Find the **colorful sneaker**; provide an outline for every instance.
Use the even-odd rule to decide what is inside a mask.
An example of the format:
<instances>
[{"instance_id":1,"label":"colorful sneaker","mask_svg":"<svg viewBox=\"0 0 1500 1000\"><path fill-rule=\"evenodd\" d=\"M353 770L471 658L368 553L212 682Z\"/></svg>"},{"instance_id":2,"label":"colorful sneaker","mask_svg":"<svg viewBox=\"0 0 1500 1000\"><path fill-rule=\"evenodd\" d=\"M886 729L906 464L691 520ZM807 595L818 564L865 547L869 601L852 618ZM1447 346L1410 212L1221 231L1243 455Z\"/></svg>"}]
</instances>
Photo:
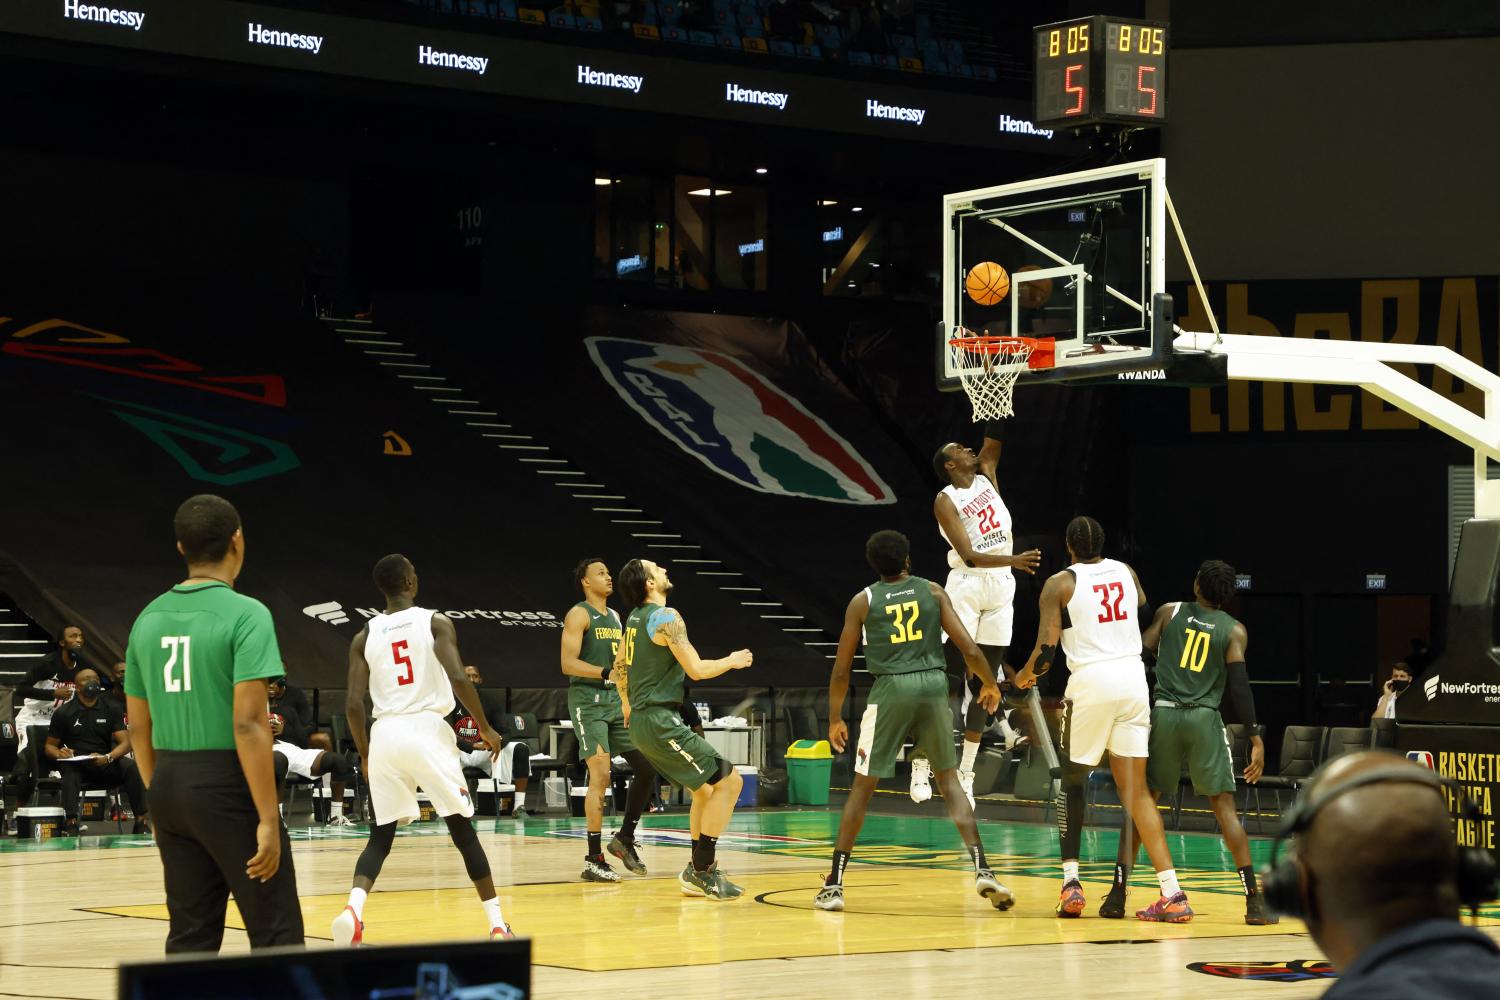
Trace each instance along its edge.
<instances>
[{"instance_id":1,"label":"colorful sneaker","mask_svg":"<svg viewBox=\"0 0 1500 1000\"><path fill-rule=\"evenodd\" d=\"M815 907L819 910L840 912L844 910L844 887L837 883L825 883L815 898L814 903Z\"/></svg>"},{"instance_id":2,"label":"colorful sneaker","mask_svg":"<svg viewBox=\"0 0 1500 1000\"><path fill-rule=\"evenodd\" d=\"M1180 891L1171 897L1161 897L1149 907L1136 912L1137 919L1150 922L1185 923L1192 921L1194 913L1188 902L1186 893Z\"/></svg>"},{"instance_id":3,"label":"colorful sneaker","mask_svg":"<svg viewBox=\"0 0 1500 1000\"><path fill-rule=\"evenodd\" d=\"M608 852L619 860L628 871L638 876L647 876L647 868L639 856L636 843L633 838L627 839L616 834L610 842L607 848Z\"/></svg>"},{"instance_id":4,"label":"colorful sneaker","mask_svg":"<svg viewBox=\"0 0 1500 1000\"><path fill-rule=\"evenodd\" d=\"M1246 897L1246 904L1245 923L1252 926L1273 925L1279 923L1279 917L1270 911L1264 902L1264 898L1260 893Z\"/></svg>"},{"instance_id":5,"label":"colorful sneaker","mask_svg":"<svg viewBox=\"0 0 1500 1000\"><path fill-rule=\"evenodd\" d=\"M1127 892L1124 886L1114 885L1100 906L1098 913L1100 917L1111 919L1122 919L1125 915L1127 896Z\"/></svg>"},{"instance_id":6,"label":"colorful sneaker","mask_svg":"<svg viewBox=\"0 0 1500 1000\"><path fill-rule=\"evenodd\" d=\"M976 806L976 802L973 790L974 778L974 772L960 769L958 772L958 776L961 788L968 800L972 810Z\"/></svg>"},{"instance_id":7,"label":"colorful sneaker","mask_svg":"<svg viewBox=\"0 0 1500 1000\"><path fill-rule=\"evenodd\" d=\"M587 858L580 877L586 881L596 882L617 883L621 881L621 876L608 863L602 855L595 858Z\"/></svg>"},{"instance_id":8,"label":"colorful sneaker","mask_svg":"<svg viewBox=\"0 0 1500 1000\"><path fill-rule=\"evenodd\" d=\"M517 936L513 930L506 923L491 929L489 936L490 941L509 939L513 939Z\"/></svg>"},{"instance_id":9,"label":"colorful sneaker","mask_svg":"<svg viewBox=\"0 0 1500 1000\"><path fill-rule=\"evenodd\" d=\"M987 899L997 910L1004 911L1009 909L1014 903L1013 893L996 878L992 870L986 868L976 869L975 884L977 893Z\"/></svg>"},{"instance_id":10,"label":"colorful sneaker","mask_svg":"<svg viewBox=\"0 0 1500 1000\"><path fill-rule=\"evenodd\" d=\"M1076 918L1081 917L1086 907L1086 899L1079 880L1071 879L1064 883L1060 895L1060 899L1056 911L1057 917L1070 918Z\"/></svg>"},{"instance_id":11,"label":"colorful sneaker","mask_svg":"<svg viewBox=\"0 0 1500 1000\"><path fill-rule=\"evenodd\" d=\"M932 798L931 775L931 764L927 757L914 757L911 762L911 778L909 792L910 797L916 804L928 801Z\"/></svg>"},{"instance_id":12,"label":"colorful sneaker","mask_svg":"<svg viewBox=\"0 0 1500 1000\"><path fill-rule=\"evenodd\" d=\"M679 875L679 885L684 895L703 897L705 893L700 885L694 879L695 874L690 861Z\"/></svg>"},{"instance_id":13,"label":"colorful sneaker","mask_svg":"<svg viewBox=\"0 0 1500 1000\"><path fill-rule=\"evenodd\" d=\"M341 813L337 815L331 815L324 824L327 827L337 828L342 827L352 827L356 825L353 820Z\"/></svg>"},{"instance_id":14,"label":"colorful sneaker","mask_svg":"<svg viewBox=\"0 0 1500 1000\"><path fill-rule=\"evenodd\" d=\"M332 933L335 945L345 947L356 947L362 945L363 923L355 913L353 906L347 906L332 923Z\"/></svg>"}]
</instances>

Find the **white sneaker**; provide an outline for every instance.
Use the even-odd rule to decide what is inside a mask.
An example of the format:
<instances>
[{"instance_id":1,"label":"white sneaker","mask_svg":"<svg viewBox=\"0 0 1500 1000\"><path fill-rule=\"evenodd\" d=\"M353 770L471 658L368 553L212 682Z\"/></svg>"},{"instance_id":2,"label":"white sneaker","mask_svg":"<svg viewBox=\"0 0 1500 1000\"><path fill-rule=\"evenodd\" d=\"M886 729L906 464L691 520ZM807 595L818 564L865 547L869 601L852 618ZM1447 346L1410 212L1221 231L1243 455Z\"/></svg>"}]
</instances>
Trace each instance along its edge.
<instances>
[{"instance_id":1,"label":"white sneaker","mask_svg":"<svg viewBox=\"0 0 1500 1000\"><path fill-rule=\"evenodd\" d=\"M999 722L1000 731L1003 738L1006 752L1010 752L1019 746L1024 746L1029 743L1029 737L1022 734L1002 718Z\"/></svg>"},{"instance_id":2,"label":"white sneaker","mask_svg":"<svg viewBox=\"0 0 1500 1000\"><path fill-rule=\"evenodd\" d=\"M958 776L961 787L969 802L971 809L975 808L976 802L973 790L974 778L974 774L972 771L958 770Z\"/></svg>"},{"instance_id":3,"label":"white sneaker","mask_svg":"<svg viewBox=\"0 0 1500 1000\"><path fill-rule=\"evenodd\" d=\"M909 793L912 800L917 803L926 802L932 798L931 776L931 768L930 761L925 757L916 757L911 760L911 777Z\"/></svg>"},{"instance_id":4,"label":"white sneaker","mask_svg":"<svg viewBox=\"0 0 1500 1000\"><path fill-rule=\"evenodd\" d=\"M352 827L356 825L350 818L341 813L337 815L331 816L325 822L325 827Z\"/></svg>"},{"instance_id":5,"label":"white sneaker","mask_svg":"<svg viewBox=\"0 0 1500 1000\"><path fill-rule=\"evenodd\" d=\"M356 916L352 906L346 906L342 912L332 921L332 934L335 945L342 947L359 947L362 943L362 936L364 925L361 919Z\"/></svg>"}]
</instances>

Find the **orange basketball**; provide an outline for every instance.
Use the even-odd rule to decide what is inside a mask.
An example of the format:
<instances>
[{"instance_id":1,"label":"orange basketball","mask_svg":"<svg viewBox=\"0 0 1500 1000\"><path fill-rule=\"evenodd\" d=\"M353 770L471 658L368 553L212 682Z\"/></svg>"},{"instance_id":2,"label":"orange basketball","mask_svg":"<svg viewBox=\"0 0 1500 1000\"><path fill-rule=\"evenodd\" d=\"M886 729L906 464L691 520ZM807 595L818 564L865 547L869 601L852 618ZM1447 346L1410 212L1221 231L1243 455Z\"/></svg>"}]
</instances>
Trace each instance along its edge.
<instances>
[{"instance_id":1,"label":"orange basketball","mask_svg":"<svg viewBox=\"0 0 1500 1000\"><path fill-rule=\"evenodd\" d=\"M1051 278L1044 278L1038 280L1020 283L1017 292L1018 302L1021 307L1031 309L1041 308L1049 301L1053 290L1053 283ZM1039 265L1032 264L1017 268L1017 274L1023 272L1041 270Z\"/></svg>"},{"instance_id":2,"label":"orange basketball","mask_svg":"<svg viewBox=\"0 0 1500 1000\"><path fill-rule=\"evenodd\" d=\"M1010 286L1010 278L1005 269L999 264L986 261L977 264L969 270L965 283L966 292L975 303L984 306L991 306L1001 301L1008 293Z\"/></svg>"}]
</instances>

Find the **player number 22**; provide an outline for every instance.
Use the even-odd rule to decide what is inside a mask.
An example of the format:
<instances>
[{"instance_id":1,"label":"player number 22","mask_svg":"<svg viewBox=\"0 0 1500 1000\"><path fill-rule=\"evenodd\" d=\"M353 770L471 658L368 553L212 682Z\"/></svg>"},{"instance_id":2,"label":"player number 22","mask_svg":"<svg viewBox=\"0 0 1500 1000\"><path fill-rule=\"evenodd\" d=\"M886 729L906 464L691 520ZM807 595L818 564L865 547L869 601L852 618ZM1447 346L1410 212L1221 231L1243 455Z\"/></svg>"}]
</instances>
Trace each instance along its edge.
<instances>
[{"instance_id":1,"label":"player number 22","mask_svg":"<svg viewBox=\"0 0 1500 1000\"><path fill-rule=\"evenodd\" d=\"M411 685L414 681L412 661L404 654L408 646L408 640L400 640L392 643L392 657L396 666L405 666L405 675L396 677L398 686Z\"/></svg>"},{"instance_id":2,"label":"player number 22","mask_svg":"<svg viewBox=\"0 0 1500 1000\"><path fill-rule=\"evenodd\" d=\"M1187 628L1185 632L1185 643L1179 664L1180 668L1188 669L1194 672L1201 672L1206 664L1211 637L1209 633Z\"/></svg>"},{"instance_id":3,"label":"player number 22","mask_svg":"<svg viewBox=\"0 0 1500 1000\"><path fill-rule=\"evenodd\" d=\"M165 693L179 693L191 690L190 636L162 636L161 647L170 650L169 657L163 669ZM173 671L179 662L179 654L181 667L180 677L173 677Z\"/></svg>"},{"instance_id":4,"label":"player number 22","mask_svg":"<svg viewBox=\"0 0 1500 1000\"><path fill-rule=\"evenodd\" d=\"M1118 582L1110 582L1093 586L1092 590L1100 596L1102 611L1098 618L1099 623L1105 623L1117 621L1124 621L1128 619L1128 611L1122 607L1124 593L1123 584Z\"/></svg>"},{"instance_id":5,"label":"player number 22","mask_svg":"<svg viewBox=\"0 0 1500 1000\"><path fill-rule=\"evenodd\" d=\"M895 635L891 639L891 643L896 644L923 639L923 633L915 627L920 610L916 601L902 603L885 606L884 611L894 618ZM909 611L910 618L905 617Z\"/></svg>"}]
</instances>

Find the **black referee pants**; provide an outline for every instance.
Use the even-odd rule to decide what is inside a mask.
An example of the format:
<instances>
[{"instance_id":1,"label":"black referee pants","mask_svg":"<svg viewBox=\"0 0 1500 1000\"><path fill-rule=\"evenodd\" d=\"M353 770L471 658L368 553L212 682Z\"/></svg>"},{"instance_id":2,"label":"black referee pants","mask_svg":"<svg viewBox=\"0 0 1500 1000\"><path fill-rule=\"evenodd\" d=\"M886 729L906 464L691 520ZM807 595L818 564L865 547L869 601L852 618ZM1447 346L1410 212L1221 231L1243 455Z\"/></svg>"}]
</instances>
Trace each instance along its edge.
<instances>
[{"instance_id":1,"label":"black referee pants","mask_svg":"<svg viewBox=\"0 0 1500 1000\"><path fill-rule=\"evenodd\" d=\"M281 863L275 877L264 883L248 878L244 869L256 850L258 815L234 750L159 751L150 791L155 838L161 854L170 923L166 952L217 952L221 947L228 897L232 892L245 925L251 948L304 944L304 932L288 835L281 826Z\"/></svg>"}]
</instances>

